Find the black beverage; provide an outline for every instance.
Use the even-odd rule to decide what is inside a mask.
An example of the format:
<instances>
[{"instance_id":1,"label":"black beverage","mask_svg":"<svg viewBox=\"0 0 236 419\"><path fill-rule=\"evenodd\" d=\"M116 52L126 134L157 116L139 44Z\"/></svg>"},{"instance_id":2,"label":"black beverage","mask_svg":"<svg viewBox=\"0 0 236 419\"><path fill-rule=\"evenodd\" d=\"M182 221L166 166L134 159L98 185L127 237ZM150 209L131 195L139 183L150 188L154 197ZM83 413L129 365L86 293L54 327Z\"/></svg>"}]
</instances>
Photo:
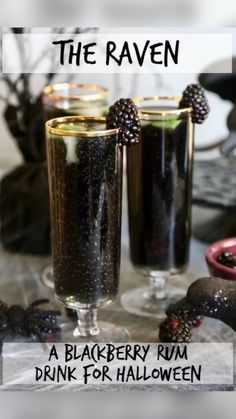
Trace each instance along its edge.
<instances>
[{"instance_id":1,"label":"black beverage","mask_svg":"<svg viewBox=\"0 0 236 419\"><path fill-rule=\"evenodd\" d=\"M189 259L189 248L191 216L191 184L192 162L192 127L188 115L169 115L168 118L160 117L155 120L142 120L142 127L140 144L128 150L128 193L129 215L130 250L132 263L138 267L145 267L155 271L177 271L186 267Z\"/></svg>"},{"instance_id":2,"label":"black beverage","mask_svg":"<svg viewBox=\"0 0 236 419\"><path fill-rule=\"evenodd\" d=\"M85 116L87 115L92 116L101 116L107 113L107 96L109 95L109 91L105 87L92 83L86 83L82 84L74 83L59 83L57 84L49 85L44 88L43 95L44 118L45 122L51 119L68 116L78 116L76 115ZM53 268L47 267L42 274L42 279L45 284L51 288L54 288L53 273Z\"/></svg>"},{"instance_id":3,"label":"black beverage","mask_svg":"<svg viewBox=\"0 0 236 419\"><path fill-rule=\"evenodd\" d=\"M57 125L56 130L62 130L60 135L49 133L47 141L51 207L53 261L56 295L65 305L79 308L88 306L95 307L111 302L116 296L118 289L120 258L121 202L122 184L122 151L117 144L117 134L114 129L110 135L100 135L97 131L105 130L104 123L89 122L80 124L73 123ZM83 131L88 131L90 136L84 135Z\"/></svg>"}]
</instances>

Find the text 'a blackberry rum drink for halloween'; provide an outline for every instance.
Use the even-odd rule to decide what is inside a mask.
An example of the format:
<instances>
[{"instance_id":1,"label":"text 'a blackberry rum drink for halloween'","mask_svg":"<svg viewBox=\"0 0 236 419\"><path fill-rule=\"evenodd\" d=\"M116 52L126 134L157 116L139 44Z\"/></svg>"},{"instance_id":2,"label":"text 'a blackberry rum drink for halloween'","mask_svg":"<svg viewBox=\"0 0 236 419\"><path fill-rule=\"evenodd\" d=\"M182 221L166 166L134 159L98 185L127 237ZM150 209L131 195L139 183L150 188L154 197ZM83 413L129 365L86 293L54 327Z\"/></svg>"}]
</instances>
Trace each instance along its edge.
<instances>
[{"instance_id":1,"label":"text 'a blackberry rum drink for halloween'","mask_svg":"<svg viewBox=\"0 0 236 419\"><path fill-rule=\"evenodd\" d=\"M107 323L97 323L97 308L111 303L117 296L119 281L120 255L122 177L122 149L118 140L118 128L106 129L106 118L78 117L65 117L51 120L46 123L47 135L47 146L51 212L52 234L53 265L55 285L55 292L58 300L67 307L77 310L78 316L78 326L74 332L76 342L81 340L106 341L126 341L128 337L126 330L113 324ZM61 339L71 340L72 332L70 336L66 335Z\"/></svg>"},{"instance_id":2,"label":"text 'a blackberry rum drink for halloween'","mask_svg":"<svg viewBox=\"0 0 236 419\"><path fill-rule=\"evenodd\" d=\"M199 105L200 101L196 101L196 108L190 100L195 86L198 94L202 92L201 88L195 85L187 92L188 96L186 103L182 99L173 97L158 97L137 99L141 124L141 136L139 144L131 149L127 149L128 208L129 212L129 223L130 255L132 263L138 273L149 278L149 286L126 292L121 299L123 307L129 312L140 315L153 316L160 318L165 317L165 311L169 304L178 299L183 292L180 288L171 287L171 281L166 282L171 276L185 271L188 267L191 226L191 198L193 147L193 122L202 123L209 110L204 97L202 99L203 104Z\"/></svg>"},{"instance_id":3,"label":"text 'a blackberry rum drink for halloween'","mask_svg":"<svg viewBox=\"0 0 236 419\"><path fill-rule=\"evenodd\" d=\"M74 83L58 83L46 86L43 92L43 100L45 120L46 121L54 118L66 116L102 116L108 112L108 104L107 102L109 94L109 90L103 86L93 83L85 83L81 84L73 82ZM42 274L42 280L45 285L51 288L54 288L54 282L52 265L45 268Z\"/></svg>"}]
</instances>

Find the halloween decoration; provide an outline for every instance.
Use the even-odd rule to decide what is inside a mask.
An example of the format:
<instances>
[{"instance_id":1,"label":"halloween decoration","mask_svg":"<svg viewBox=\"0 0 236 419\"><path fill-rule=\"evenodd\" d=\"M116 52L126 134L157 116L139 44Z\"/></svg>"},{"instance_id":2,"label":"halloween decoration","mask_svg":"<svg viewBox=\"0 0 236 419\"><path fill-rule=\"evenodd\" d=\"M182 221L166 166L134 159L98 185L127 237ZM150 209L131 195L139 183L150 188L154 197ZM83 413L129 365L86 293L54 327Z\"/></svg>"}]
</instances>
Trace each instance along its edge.
<instances>
[{"instance_id":1,"label":"halloween decoration","mask_svg":"<svg viewBox=\"0 0 236 419\"><path fill-rule=\"evenodd\" d=\"M199 316L211 317L220 320L230 327L236 332L236 282L233 280L228 280L212 277L207 278L200 278L192 284L190 286L185 297L175 304L170 306L167 311L167 319L162 324L160 328L160 339L166 342L166 334L168 337L168 342L176 342L176 333L166 333L166 324L169 325L174 316L184 315L184 313L194 313L196 321L201 319ZM184 330L184 326L182 323L181 328L176 326L178 330L178 335L181 335L181 342L189 342L190 338L189 333L181 334L181 330ZM183 321L188 325L188 317L185 317Z\"/></svg>"},{"instance_id":2,"label":"halloween decoration","mask_svg":"<svg viewBox=\"0 0 236 419\"><path fill-rule=\"evenodd\" d=\"M39 340L43 341L49 335L59 332L60 329L57 323L57 317L61 312L52 310L42 311L38 308L41 304L49 303L49 300L45 299L36 301L30 304L28 308L25 309L17 305L8 306L0 300L0 341L9 340L13 337L17 336L22 337L35 337Z\"/></svg>"}]
</instances>

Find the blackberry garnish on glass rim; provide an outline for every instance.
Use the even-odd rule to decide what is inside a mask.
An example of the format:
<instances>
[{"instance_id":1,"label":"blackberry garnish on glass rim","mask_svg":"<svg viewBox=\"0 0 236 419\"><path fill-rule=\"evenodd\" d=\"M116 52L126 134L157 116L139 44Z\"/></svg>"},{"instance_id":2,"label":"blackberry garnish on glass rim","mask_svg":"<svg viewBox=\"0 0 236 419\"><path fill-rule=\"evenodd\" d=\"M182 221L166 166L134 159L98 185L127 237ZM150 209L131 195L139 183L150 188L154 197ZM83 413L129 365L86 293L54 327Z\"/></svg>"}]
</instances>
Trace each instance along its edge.
<instances>
[{"instance_id":1,"label":"blackberry garnish on glass rim","mask_svg":"<svg viewBox=\"0 0 236 419\"><path fill-rule=\"evenodd\" d=\"M206 278L199 278L190 285L187 291L186 297L169 307L167 311L168 320L174 315L178 315L179 311L184 312L186 310L193 312L198 316L203 316L220 320L230 327L236 332L236 285L235 280L225 279L218 277L208 277ZM166 327L161 324L161 338L163 333L162 329Z\"/></svg>"},{"instance_id":2,"label":"blackberry garnish on glass rim","mask_svg":"<svg viewBox=\"0 0 236 419\"><path fill-rule=\"evenodd\" d=\"M179 108L192 107L192 111L191 116L193 124L194 123L201 124L204 122L208 115L210 110L204 89L198 84L190 84L184 91L182 97L179 103Z\"/></svg>"},{"instance_id":3,"label":"blackberry garnish on glass rim","mask_svg":"<svg viewBox=\"0 0 236 419\"><path fill-rule=\"evenodd\" d=\"M109 109L107 117L107 129L119 128L119 141L121 145L132 145L138 143L139 139L140 131L141 130L140 123L138 115L138 108L132 100L128 98L129 99L120 99L113 104Z\"/></svg>"}]
</instances>

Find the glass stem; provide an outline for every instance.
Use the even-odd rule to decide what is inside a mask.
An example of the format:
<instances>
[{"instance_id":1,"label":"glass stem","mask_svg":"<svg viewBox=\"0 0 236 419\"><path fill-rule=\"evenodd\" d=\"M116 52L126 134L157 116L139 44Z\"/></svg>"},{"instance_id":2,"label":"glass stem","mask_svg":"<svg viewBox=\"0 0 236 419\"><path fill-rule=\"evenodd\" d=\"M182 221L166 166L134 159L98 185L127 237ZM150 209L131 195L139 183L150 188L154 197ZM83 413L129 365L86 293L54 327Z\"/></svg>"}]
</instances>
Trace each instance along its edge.
<instances>
[{"instance_id":1,"label":"glass stem","mask_svg":"<svg viewBox=\"0 0 236 419\"><path fill-rule=\"evenodd\" d=\"M167 298L167 278L166 273L162 275L163 274L159 273L156 275L151 275L149 278L151 293L155 299L159 299L162 300Z\"/></svg>"},{"instance_id":2,"label":"glass stem","mask_svg":"<svg viewBox=\"0 0 236 419\"><path fill-rule=\"evenodd\" d=\"M95 336L99 334L99 328L97 322L97 309L87 308L89 309L81 309L77 310L78 321L78 325L74 333L75 336L79 336L86 337Z\"/></svg>"}]
</instances>

